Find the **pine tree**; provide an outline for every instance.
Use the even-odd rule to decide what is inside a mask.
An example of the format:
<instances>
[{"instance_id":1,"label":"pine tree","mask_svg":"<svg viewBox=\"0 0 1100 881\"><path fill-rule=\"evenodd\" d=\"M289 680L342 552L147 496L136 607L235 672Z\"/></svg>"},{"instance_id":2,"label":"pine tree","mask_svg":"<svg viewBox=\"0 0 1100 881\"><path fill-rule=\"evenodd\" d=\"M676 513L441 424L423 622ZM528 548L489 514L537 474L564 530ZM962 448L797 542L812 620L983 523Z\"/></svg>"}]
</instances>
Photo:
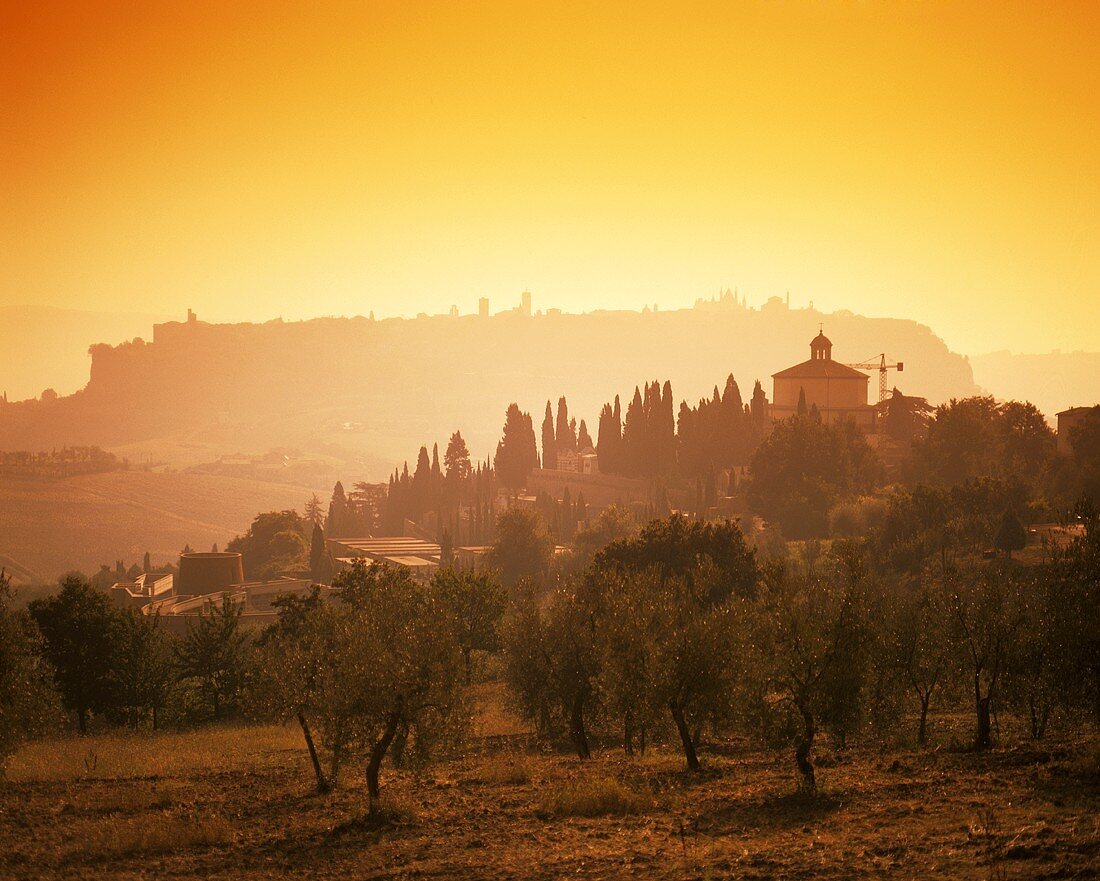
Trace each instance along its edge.
<instances>
[{"instance_id":1,"label":"pine tree","mask_svg":"<svg viewBox=\"0 0 1100 881\"><path fill-rule=\"evenodd\" d=\"M306 503L304 511L306 520L313 523L323 525L324 518L322 506L319 498L315 492Z\"/></svg>"},{"instance_id":2,"label":"pine tree","mask_svg":"<svg viewBox=\"0 0 1100 881\"><path fill-rule=\"evenodd\" d=\"M805 392L804 388L800 387L799 397L797 404L797 416L806 416L808 412Z\"/></svg>"}]
</instances>

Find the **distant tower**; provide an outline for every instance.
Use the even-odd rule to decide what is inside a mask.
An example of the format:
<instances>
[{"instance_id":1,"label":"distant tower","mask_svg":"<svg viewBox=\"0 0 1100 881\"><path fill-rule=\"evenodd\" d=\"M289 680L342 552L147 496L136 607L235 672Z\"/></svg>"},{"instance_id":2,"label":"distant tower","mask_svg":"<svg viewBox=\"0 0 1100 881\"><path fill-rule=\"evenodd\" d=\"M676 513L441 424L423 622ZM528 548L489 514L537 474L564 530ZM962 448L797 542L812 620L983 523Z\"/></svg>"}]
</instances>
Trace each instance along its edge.
<instances>
[{"instance_id":1,"label":"distant tower","mask_svg":"<svg viewBox=\"0 0 1100 881\"><path fill-rule=\"evenodd\" d=\"M479 300L479 309L478 313L480 318L485 318L489 317L489 299L485 297L481 297Z\"/></svg>"},{"instance_id":2,"label":"distant tower","mask_svg":"<svg viewBox=\"0 0 1100 881\"><path fill-rule=\"evenodd\" d=\"M521 295L521 311L526 317L530 317L532 314L532 296L530 290L524 290Z\"/></svg>"},{"instance_id":3,"label":"distant tower","mask_svg":"<svg viewBox=\"0 0 1100 881\"><path fill-rule=\"evenodd\" d=\"M189 308L187 312L187 324L194 325L197 321L197 317L195 313Z\"/></svg>"},{"instance_id":4,"label":"distant tower","mask_svg":"<svg viewBox=\"0 0 1100 881\"><path fill-rule=\"evenodd\" d=\"M457 305L452 305L449 310L449 314L451 318L457 318L459 315L459 311Z\"/></svg>"},{"instance_id":5,"label":"distant tower","mask_svg":"<svg viewBox=\"0 0 1100 881\"><path fill-rule=\"evenodd\" d=\"M789 289L786 293L786 307L789 311L790 307L790 296Z\"/></svg>"}]
</instances>

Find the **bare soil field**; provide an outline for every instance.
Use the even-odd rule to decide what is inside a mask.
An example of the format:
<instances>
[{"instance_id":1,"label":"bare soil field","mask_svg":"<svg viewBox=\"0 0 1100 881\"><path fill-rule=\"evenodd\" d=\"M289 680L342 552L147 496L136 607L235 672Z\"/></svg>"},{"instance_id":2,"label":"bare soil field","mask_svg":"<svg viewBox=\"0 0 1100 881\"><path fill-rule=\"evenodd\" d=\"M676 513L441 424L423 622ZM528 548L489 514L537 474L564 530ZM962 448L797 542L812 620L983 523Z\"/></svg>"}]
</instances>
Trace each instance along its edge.
<instances>
[{"instance_id":1,"label":"bare soil field","mask_svg":"<svg viewBox=\"0 0 1100 881\"><path fill-rule=\"evenodd\" d=\"M119 471L57 480L7 480L0 483L0 553L26 572L48 580L75 568L91 576L104 562L113 565L116 559L138 564L147 549L155 565L175 561L185 543L204 551L216 542L220 546L247 529L254 516L262 511L290 508L301 510L313 491L302 487L202 474Z\"/></svg>"},{"instance_id":2,"label":"bare soil field","mask_svg":"<svg viewBox=\"0 0 1100 881\"><path fill-rule=\"evenodd\" d=\"M789 755L729 744L704 750L704 771L689 775L679 756L662 748L630 760L614 749L598 752L590 762L530 750L527 736L501 713L483 722L466 750L423 770L384 770L381 815L369 816L360 767L350 767L334 793L317 796L299 732L293 727L234 727L181 734L103 735L28 745L12 759L0 791L0 877L15 879L59 878L268 879L296 876L325 879L482 878L546 879L873 878L1093 878L1100 875L1100 771L1096 738L1004 747L985 754L948 750L820 753L818 795L797 795Z\"/></svg>"}]
</instances>

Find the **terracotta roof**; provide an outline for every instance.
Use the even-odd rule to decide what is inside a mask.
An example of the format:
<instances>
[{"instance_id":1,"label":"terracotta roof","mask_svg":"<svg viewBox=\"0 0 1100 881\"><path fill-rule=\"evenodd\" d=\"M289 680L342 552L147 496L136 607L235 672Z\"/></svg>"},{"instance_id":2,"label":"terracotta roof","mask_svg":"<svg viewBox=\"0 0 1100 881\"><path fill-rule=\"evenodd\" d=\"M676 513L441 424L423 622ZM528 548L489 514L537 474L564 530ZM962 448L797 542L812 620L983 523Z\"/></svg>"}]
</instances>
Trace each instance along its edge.
<instances>
[{"instance_id":1,"label":"terracotta roof","mask_svg":"<svg viewBox=\"0 0 1100 881\"><path fill-rule=\"evenodd\" d=\"M870 380L868 375L830 359L811 359L772 375L775 378L824 378L833 379L840 378Z\"/></svg>"}]
</instances>

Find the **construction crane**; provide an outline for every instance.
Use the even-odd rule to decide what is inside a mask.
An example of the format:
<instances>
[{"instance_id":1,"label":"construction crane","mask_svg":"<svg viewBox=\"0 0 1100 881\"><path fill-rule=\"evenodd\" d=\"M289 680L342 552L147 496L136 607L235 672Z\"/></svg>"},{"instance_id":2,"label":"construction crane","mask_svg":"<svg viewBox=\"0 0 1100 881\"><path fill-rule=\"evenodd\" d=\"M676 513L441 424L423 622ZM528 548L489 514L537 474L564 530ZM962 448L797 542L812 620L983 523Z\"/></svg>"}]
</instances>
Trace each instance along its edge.
<instances>
[{"instance_id":1,"label":"construction crane","mask_svg":"<svg viewBox=\"0 0 1100 881\"><path fill-rule=\"evenodd\" d=\"M883 353L876 356L877 360L869 359L863 362L845 364L849 367L864 370L879 370L879 394L878 400L881 404L886 398L887 392L887 371L893 369L901 373L904 369L904 363L900 361L893 363L887 363L886 355Z\"/></svg>"}]
</instances>

